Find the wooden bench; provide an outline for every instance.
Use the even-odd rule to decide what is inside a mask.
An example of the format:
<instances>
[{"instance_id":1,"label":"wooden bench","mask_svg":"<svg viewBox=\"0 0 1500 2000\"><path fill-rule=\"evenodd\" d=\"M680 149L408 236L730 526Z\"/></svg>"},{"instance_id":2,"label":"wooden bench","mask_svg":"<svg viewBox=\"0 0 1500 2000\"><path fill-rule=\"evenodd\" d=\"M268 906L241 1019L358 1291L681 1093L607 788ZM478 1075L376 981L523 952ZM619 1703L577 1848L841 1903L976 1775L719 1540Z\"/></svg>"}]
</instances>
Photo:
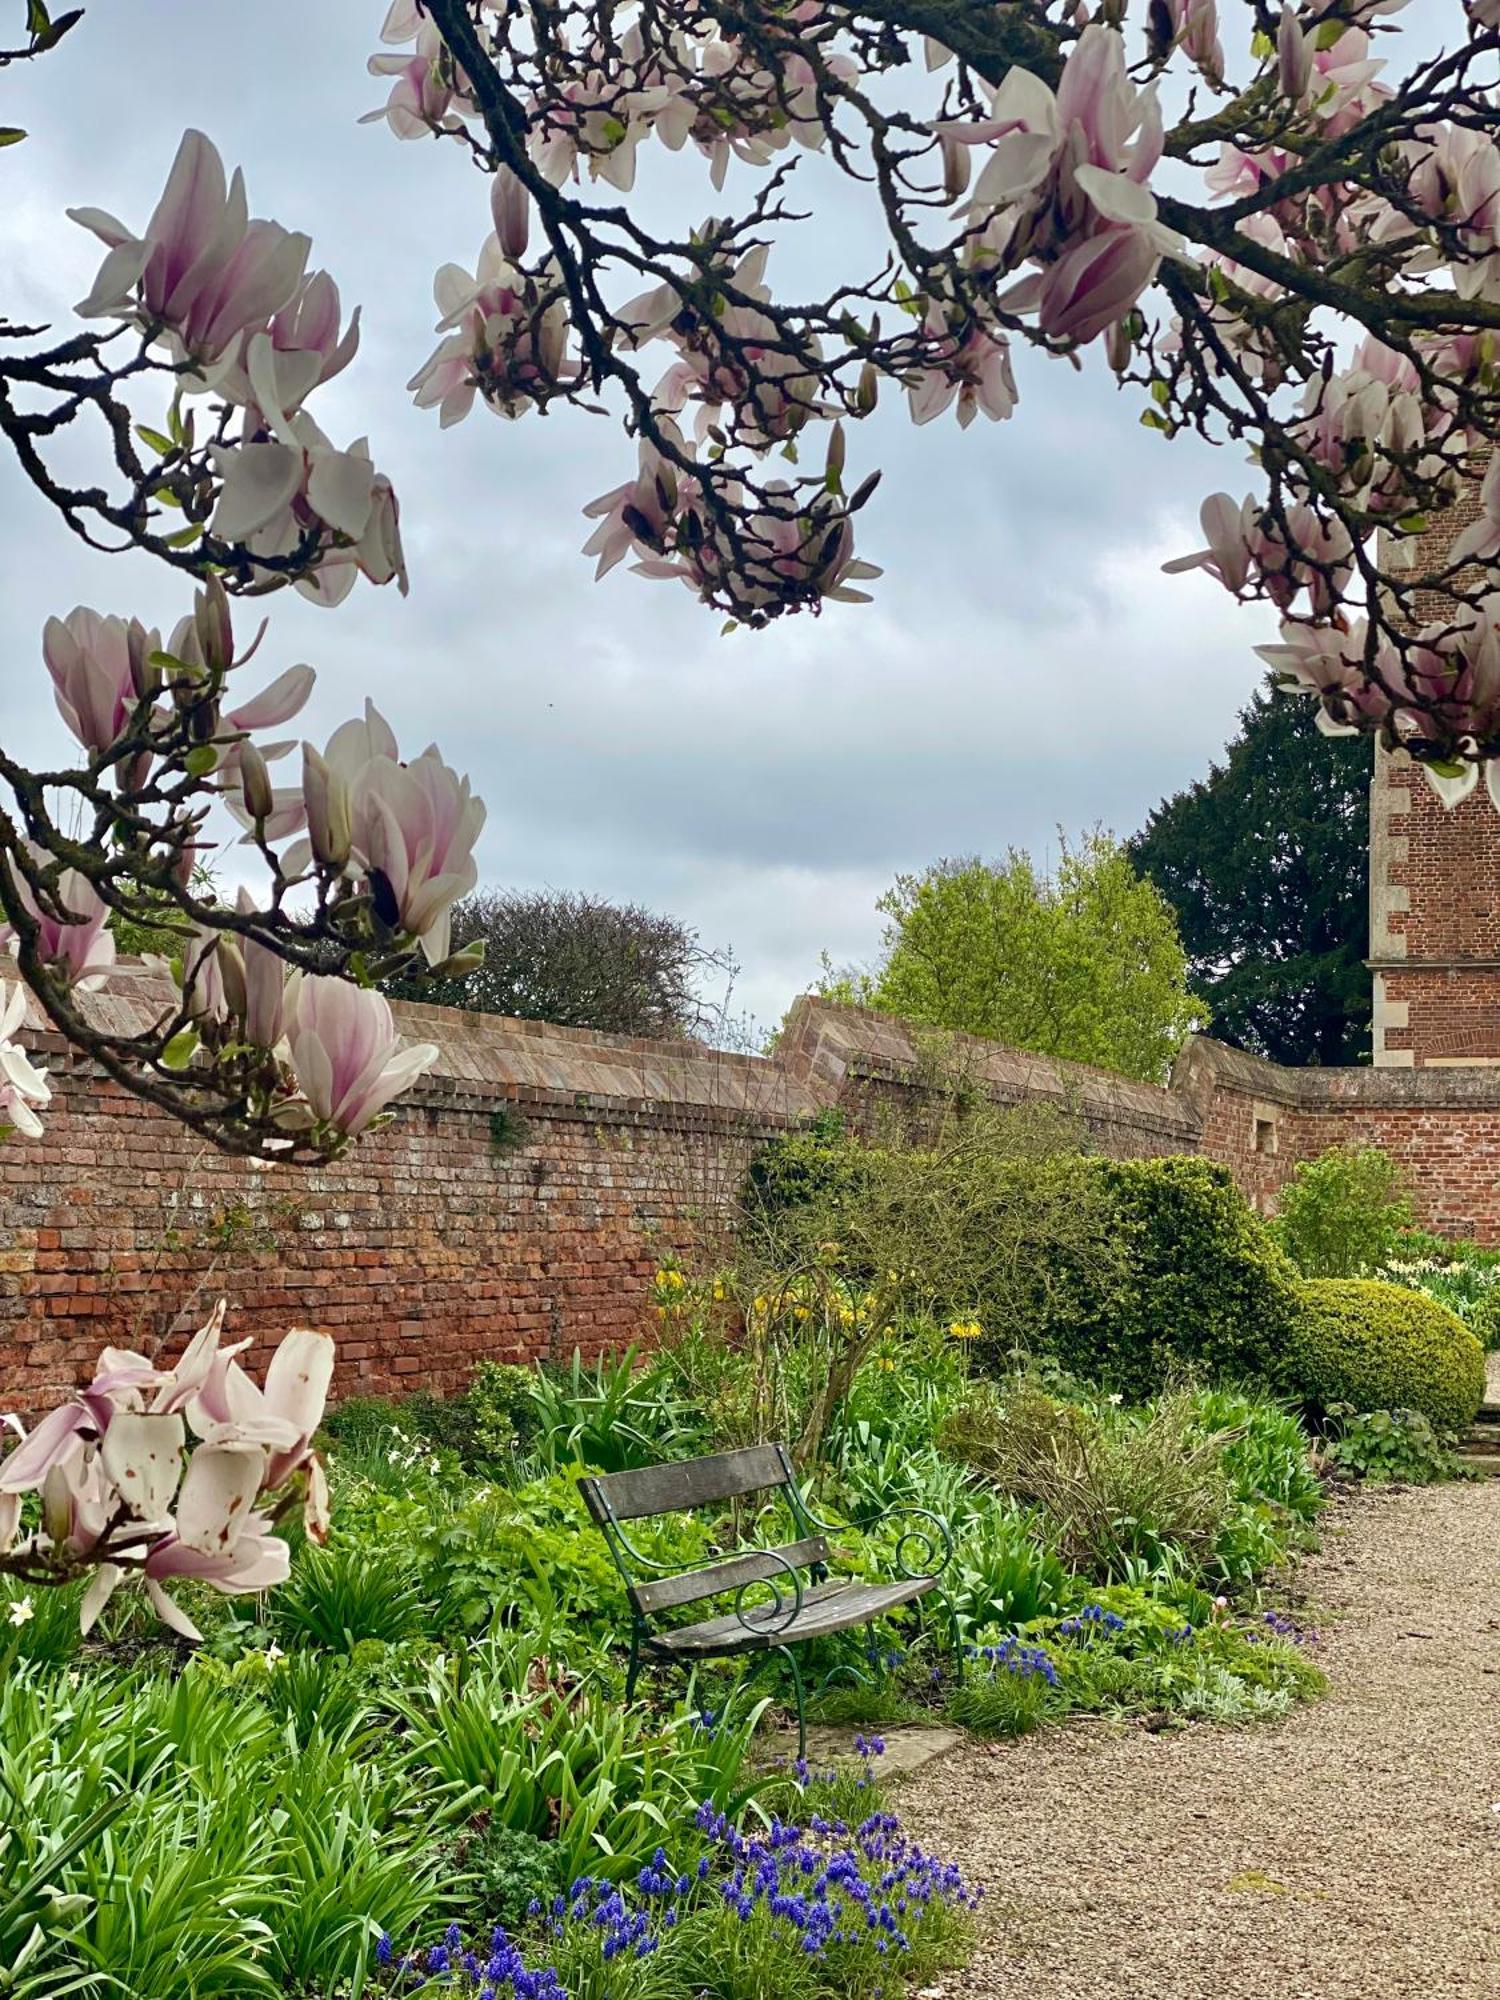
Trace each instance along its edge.
<instances>
[{"instance_id":1,"label":"wooden bench","mask_svg":"<svg viewBox=\"0 0 1500 2000\"><path fill-rule=\"evenodd\" d=\"M952 1554L952 1537L944 1521L922 1508L897 1507L890 1514L913 1517L895 1547L896 1579L876 1582L829 1575L830 1537L839 1531L810 1514L784 1446L768 1444L667 1464L579 1479L580 1491L622 1574L633 1618L625 1700L632 1699L643 1662L678 1664L748 1653L781 1654L789 1664L795 1690L800 1756L805 1750L805 1694L793 1645L868 1623L933 1591ZM709 1562L679 1568L658 1563L631 1542L626 1523L764 1494L784 1498L795 1539L775 1546L748 1546ZM661 1615L733 1593L733 1608L691 1624L662 1624ZM949 1622L956 1669L962 1672L962 1658L950 1607ZM756 1602L748 1594L759 1588L770 1594Z\"/></svg>"}]
</instances>

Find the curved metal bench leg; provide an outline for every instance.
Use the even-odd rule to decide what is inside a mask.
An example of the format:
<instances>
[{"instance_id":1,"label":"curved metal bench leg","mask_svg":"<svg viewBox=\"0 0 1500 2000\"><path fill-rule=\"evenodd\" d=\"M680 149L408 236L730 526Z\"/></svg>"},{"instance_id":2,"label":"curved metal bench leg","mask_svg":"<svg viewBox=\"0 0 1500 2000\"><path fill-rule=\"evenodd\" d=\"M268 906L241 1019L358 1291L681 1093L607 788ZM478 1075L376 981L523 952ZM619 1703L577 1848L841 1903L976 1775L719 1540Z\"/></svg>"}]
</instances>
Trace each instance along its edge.
<instances>
[{"instance_id":1,"label":"curved metal bench leg","mask_svg":"<svg viewBox=\"0 0 1500 2000\"><path fill-rule=\"evenodd\" d=\"M768 1656L772 1651L784 1657L790 1669L793 1681L798 1731L798 1761L804 1760L806 1755L805 1689L802 1675L794 1653L790 1647L782 1645L768 1650Z\"/></svg>"},{"instance_id":2,"label":"curved metal bench leg","mask_svg":"<svg viewBox=\"0 0 1500 2000\"><path fill-rule=\"evenodd\" d=\"M639 1621L633 1619L624 1698L626 1707L633 1701L641 1666L640 1644L641 1634Z\"/></svg>"}]
</instances>

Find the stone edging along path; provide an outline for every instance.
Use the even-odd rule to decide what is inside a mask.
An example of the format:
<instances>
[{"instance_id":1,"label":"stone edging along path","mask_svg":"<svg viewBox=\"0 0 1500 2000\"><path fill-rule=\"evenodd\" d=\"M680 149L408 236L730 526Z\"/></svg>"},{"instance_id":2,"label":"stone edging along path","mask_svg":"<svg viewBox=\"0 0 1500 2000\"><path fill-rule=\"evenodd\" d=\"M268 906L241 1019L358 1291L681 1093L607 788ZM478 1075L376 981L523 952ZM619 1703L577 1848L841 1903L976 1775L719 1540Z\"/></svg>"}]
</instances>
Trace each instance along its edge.
<instances>
[{"instance_id":1,"label":"stone edging along path","mask_svg":"<svg viewBox=\"0 0 1500 2000\"><path fill-rule=\"evenodd\" d=\"M1384 2000L1439 1996L1500 2000L1500 1479L1356 1497L1325 1514L1322 1553L1303 1562L1299 1584L1330 1616L1314 1654L1330 1679L1329 1694L1274 1725L1238 1731L1199 1725L1155 1735L1133 1724L1068 1726L992 1750L972 1746L939 1758L902 1789L899 1811L910 1830L988 1886L976 1961L935 1989L951 2000Z\"/></svg>"}]
</instances>

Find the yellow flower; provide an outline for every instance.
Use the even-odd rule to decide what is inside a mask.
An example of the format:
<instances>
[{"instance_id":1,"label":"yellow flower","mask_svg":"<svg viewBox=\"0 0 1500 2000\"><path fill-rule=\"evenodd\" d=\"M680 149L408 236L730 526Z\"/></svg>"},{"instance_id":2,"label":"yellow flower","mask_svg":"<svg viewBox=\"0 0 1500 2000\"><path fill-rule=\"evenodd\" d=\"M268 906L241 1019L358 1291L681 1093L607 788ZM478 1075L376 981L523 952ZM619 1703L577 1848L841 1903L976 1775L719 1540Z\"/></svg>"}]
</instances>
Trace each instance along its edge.
<instances>
[{"instance_id":1,"label":"yellow flower","mask_svg":"<svg viewBox=\"0 0 1500 2000\"><path fill-rule=\"evenodd\" d=\"M965 1341L974 1340L982 1337L982 1325L976 1320L957 1320L950 1322L947 1330L951 1337Z\"/></svg>"},{"instance_id":2,"label":"yellow flower","mask_svg":"<svg viewBox=\"0 0 1500 2000\"><path fill-rule=\"evenodd\" d=\"M880 1356L878 1359L878 1365L882 1370L889 1371L894 1370L896 1364L893 1358L888 1356Z\"/></svg>"}]
</instances>

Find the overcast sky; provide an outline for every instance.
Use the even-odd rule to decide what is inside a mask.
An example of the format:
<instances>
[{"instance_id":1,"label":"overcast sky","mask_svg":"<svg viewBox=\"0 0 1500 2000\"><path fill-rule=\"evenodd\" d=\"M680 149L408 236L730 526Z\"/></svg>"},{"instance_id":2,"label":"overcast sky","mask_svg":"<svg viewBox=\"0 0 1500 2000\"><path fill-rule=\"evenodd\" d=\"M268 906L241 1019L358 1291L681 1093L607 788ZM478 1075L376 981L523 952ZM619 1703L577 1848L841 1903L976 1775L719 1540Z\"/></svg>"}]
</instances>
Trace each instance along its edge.
<instances>
[{"instance_id":1,"label":"overcast sky","mask_svg":"<svg viewBox=\"0 0 1500 2000\"><path fill-rule=\"evenodd\" d=\"M1092 353L1082 370L1020 356L1021 408L1009 423L910 427L897 403L850 435L850 484L880 464L885 481L861 519L861 553L884 566L874 602L727 638L682 587L617 572L598 586L578 551L590 528L579 510L634 468L634 445L610 422L567 411L508 424L481 409L446 434L402 387L434 346L431 275L444 260L471 264L488 226L487 186L451 145L398 143L385 126L355 123L385 96L364 61L377 46L382 0L261 0L251 9L184 0L100 0L61 49L0 79L0 120L32 135L0 158L0 259L8 314L68 323L101 251L62 211L90 203L144 226L184 126L199 125L247 175L252 211L306 231L366 329L356 364L314 401L317 418L338 444L364 433L399 491L413 588L407 600L361 583L337 611L278 595L262 659L270 670L308 659L321 678L303 727L319 741L371 692L411 754L435 738L489 803L480 872L489 883L579 888L676 912L743 965L735 1001L769 1024L814 976L822 948L840 962L872 958L880 935L873 901L895 874L950 854L1048 848L1057 826L1133 832L1160 797L1204 773L1254 684L1266 622L1200 575L1163 577L1160 562L1198 546L1197 505L1209 490L1250 486L1240 454L1158 438ZM38 645L44 619L79 602L169 625L187 605L183 582L144 558L104 558L75 542L7 462L0 466L0 727L8 750L48 759L64 747ZM875 239L860 195L814 175L823 221L772 259L785 287ZM706 176L667 159L648 193L687 224L714 206Z\"/></svg>"}]
</instances>

